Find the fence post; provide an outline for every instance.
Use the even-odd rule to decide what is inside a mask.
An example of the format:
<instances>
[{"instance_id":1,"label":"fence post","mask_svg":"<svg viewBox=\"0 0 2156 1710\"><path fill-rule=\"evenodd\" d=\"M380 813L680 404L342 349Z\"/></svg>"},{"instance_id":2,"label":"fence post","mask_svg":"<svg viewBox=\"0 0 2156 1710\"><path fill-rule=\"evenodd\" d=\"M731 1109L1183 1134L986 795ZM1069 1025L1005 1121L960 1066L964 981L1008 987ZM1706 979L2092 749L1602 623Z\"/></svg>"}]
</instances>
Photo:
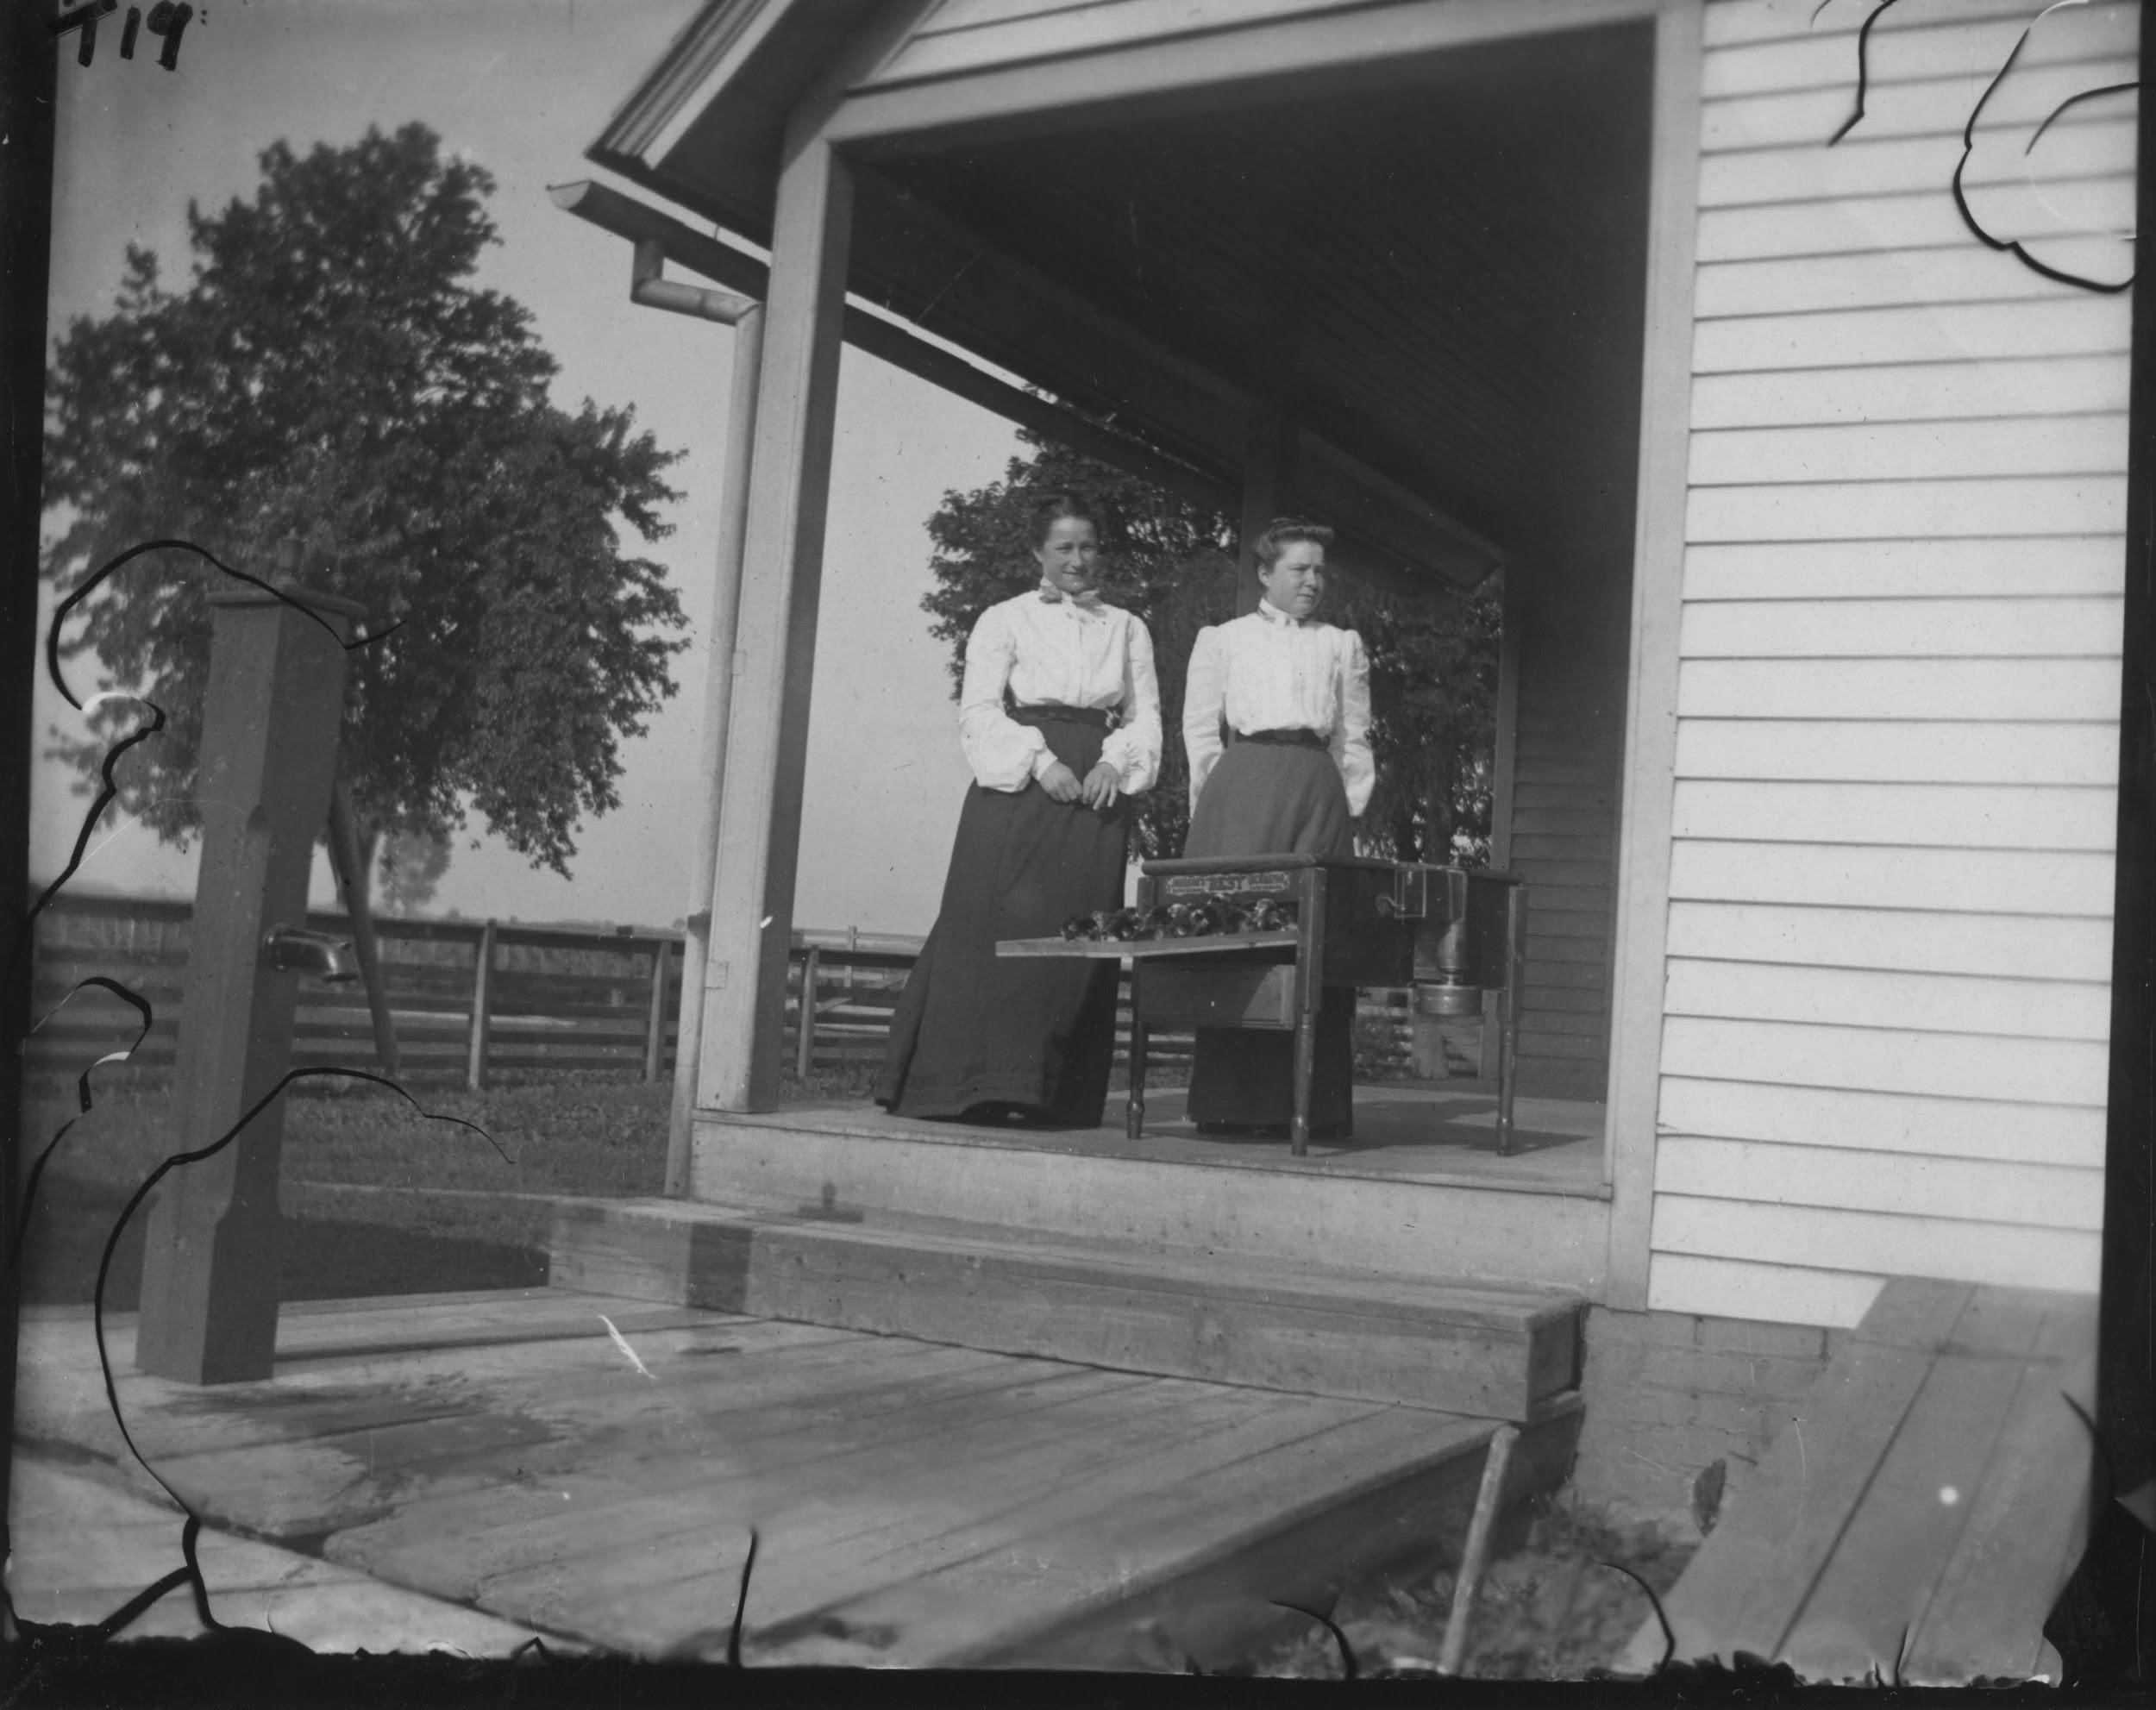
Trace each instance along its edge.
<instances>
[{"instance_id":1,"label":"fence post","mask_svg":"<svg viewBox=\"0 0 2156 1710\"><path fill-rule=\"evenodd\" d=\"M329 814L328 842L333 872L342 893L367 994L378 1060L392 1080L401 1074L400 1056L371 906L371 874L361 864L355 814L348 780L341 770L334 780Z\"/></svg>"},{"instance_id":2,"label":"fence post","mask_svg":"<svg viewBox=\"0 0 2156 1710\"><path fill-rule=\"evenodd\" d=\"M497 921L491 918L486 922L476 953L468 1034L467 1087L475 1092L486 1087L486 1062L490 1023L492 971L497 937Z\"/></svg>"},{"instance_id":3,"label":"fence post","mask_svg":"<svg viewBox=\"0 0 2156 1710\"><path fill-rule=\"evenodd\" d=\"M801 975L795 1070L797 1078L805 1079L812 1067L816 1027L816 993L819 966L819 950L814 944L807 947Z\"/></svg>"},{"instance_id":4,"label":"fence post","mask_svg":"<svg viewBox=\"0 0 2156 1710\"><path fill-rule=\"evenodd\" d=\"M652 973L643 1074L645 1083L658 1081L663 1058L665 1009L669 946L665 939L653 940Z\"/></svg>"}]
</instances>

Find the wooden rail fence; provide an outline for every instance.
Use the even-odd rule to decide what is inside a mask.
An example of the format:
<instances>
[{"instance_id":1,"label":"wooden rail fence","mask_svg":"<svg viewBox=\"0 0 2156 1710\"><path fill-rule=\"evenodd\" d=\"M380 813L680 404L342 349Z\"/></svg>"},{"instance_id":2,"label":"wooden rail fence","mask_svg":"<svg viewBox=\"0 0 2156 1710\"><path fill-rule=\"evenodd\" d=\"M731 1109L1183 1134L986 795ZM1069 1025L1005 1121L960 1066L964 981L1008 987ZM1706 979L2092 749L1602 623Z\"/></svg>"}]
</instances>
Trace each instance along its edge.
<instances>
[{"instance_id":1,"label":"wooden rail fence","mask_svg":"<svg viewBox=\"0 0 2156 1710\"><path fill-rule=\"evenodd\" d=\"M571 928L506 923L381 918L376 921L381 964L407 1081L423 1085L538 1080L573 1071L655 1082L673 1076L681 980L680 932L645 927ZM155 1024L133 1062L151 1068L172 1062L179 1024L191 904L177 901L61 894L39 918L35 945L34 1013L42 1018L25 1046L26 1070L70 1074L129 1041L138 1023L132 1009L102 990L69 991L92 974L116 979L150 1000ZM786 1058L796 1074L880 1059L899 992L922 940L850 929L795 930L788 992ZM301 978L293 1062L378 1068L364 988ZM1381 1024L1363 1030L1362 1046L1407 1055L1407 994L1366 992L1358 1010ZM1148 1055L1163 1068L1188 1059L1189 1036L1154 1034ZM1128 974L1119 1003L1118 1060L1128 1048ZM307 924L327 932L349 930L342 913L312 912Z\"/></svg>"}]
</instances>

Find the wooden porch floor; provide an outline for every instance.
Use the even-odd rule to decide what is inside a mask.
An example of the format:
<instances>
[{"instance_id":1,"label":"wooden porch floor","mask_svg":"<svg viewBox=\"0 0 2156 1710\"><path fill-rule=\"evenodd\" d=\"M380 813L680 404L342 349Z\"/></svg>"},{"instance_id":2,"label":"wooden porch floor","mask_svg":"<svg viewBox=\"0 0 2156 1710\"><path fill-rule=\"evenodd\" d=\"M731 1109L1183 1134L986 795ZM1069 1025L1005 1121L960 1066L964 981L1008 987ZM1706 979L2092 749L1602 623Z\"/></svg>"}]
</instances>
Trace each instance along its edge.
<instances>
[{"instance_id":1,"label":"wooden porch floor","mask_svg":"<svg viewBox=\"0 0 2156 1710\"><path fill-rule=\"evenodd\" d=\"M789 1103L770 1115L727 1119L874 1137L888 1135L1094 1156L1322 1174L1374 1176L1514 1190L1607 1196L1603 1168L1604 1106L1598 1103L1523 1097L1515 1100L1516 1153L1501 1158L1495 1150L1496 1096L1491 1088L1382 1083L1356 1087L1353 1135L1344 1140L1313 1139L1304 1159L1292 1157L1286 1138L1201 1134L1185 1117L1183 1089L1149 1090L1144 1133L1134 1143L1125 1136L1126 1097L1112 1093L1101 1126L1091 1129L1053 1128L1018 1123L990 1126L897 1117L862 1101L820 1100Z\"/></svg>"},{"instance_id":2,"label":"wooden porch floor","mask_svg":"<svg viewBox=\"0 0 2156 1710\"><path fill-rule=\"evenodd\" d=\"M1443 1554L1463 1533L1492 1424L1411 1406L1287 1394L542 1288L286 1306L273 1380L196 1390L135 1372L130 1316L107 1326L122 1406L142 1450L212 1525L521 1627L643 1654L721 1655L752 1525L761 1540L747 1606L744 1660L770 1663L1131 1665L1131 1623L1147 1614L1202 1660L1280 1620L1265 1600L1308 1600L1379 1553ZM43 1308L24 1315L17 1443L114 1490L137 1480L106 1406L86 1311ZM61 1501L19 1509L17 1576L66 1574L99 1519ZM1513 1463L1513 1493L1557 1481L1530 1426Z\"/></svg>"}]
</instances>

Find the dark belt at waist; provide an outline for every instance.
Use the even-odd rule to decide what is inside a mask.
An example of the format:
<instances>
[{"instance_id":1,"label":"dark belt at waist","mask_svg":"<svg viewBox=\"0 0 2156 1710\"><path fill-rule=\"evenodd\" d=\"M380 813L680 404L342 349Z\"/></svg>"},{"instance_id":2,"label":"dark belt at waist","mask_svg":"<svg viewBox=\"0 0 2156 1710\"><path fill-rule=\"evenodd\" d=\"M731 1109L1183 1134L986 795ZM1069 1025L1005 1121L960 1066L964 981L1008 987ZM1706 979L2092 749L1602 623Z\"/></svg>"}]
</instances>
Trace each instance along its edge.
<instances>
[{"instance_id":1,"label":"dark belt at waist","mask_svg":"<svg viewBox=\"0 0 2156 1710\"><path fill-rule=\"evenodd\" d=\"M1039 704L1010 707L1008 715L1016 722L1031 727L1048 723L1079 723L1105 730L1115 729L1116 715L1112 709L1082 708L1057 704Z\"/></svg>"},{"instance_id":2,"label":"dark belt at waist","mask_svg":"<svg viewBox=\"0 0 2156 1710\"><path fill-rule=\"evenodd\" d=\"M1239 742L1264 745L1302 747L1323 750L1330 747L1326 735L1307 728L1294 727L1236 734L1235 740Z\"/></svg>"}]
</instances>

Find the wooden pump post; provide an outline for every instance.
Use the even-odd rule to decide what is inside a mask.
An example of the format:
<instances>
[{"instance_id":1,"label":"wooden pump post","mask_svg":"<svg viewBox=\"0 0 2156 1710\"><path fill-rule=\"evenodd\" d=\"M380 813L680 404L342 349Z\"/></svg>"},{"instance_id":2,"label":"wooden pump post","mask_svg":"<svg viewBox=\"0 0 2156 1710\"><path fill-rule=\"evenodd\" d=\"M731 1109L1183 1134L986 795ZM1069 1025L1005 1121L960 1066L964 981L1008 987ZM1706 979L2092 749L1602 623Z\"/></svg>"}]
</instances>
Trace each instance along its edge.
<instances>
[{"instance_id":1,"label":"wooden pump post","mask_svg":"<svg viewBox=\"0 0 2156 1710\"><path fill-rule=\"evenodd\" d=\"M173 1150L197 1150L219 1139L289 1068L298 974L270 967L264 936L275 926L304 928L313 848L329 810L347 667L342 642L361 609L350 602L286 588L323 621L254 589L210 594L213 629L197 789L206 808L171 1106ZM172 1172L152 1200L144 1260L136 1365L158 1375L200 1385L270 1376L279 1306L279 1214L276 1193L285 1105L273 1101L216 1156Z\"/></svg>"}]
</instances>

